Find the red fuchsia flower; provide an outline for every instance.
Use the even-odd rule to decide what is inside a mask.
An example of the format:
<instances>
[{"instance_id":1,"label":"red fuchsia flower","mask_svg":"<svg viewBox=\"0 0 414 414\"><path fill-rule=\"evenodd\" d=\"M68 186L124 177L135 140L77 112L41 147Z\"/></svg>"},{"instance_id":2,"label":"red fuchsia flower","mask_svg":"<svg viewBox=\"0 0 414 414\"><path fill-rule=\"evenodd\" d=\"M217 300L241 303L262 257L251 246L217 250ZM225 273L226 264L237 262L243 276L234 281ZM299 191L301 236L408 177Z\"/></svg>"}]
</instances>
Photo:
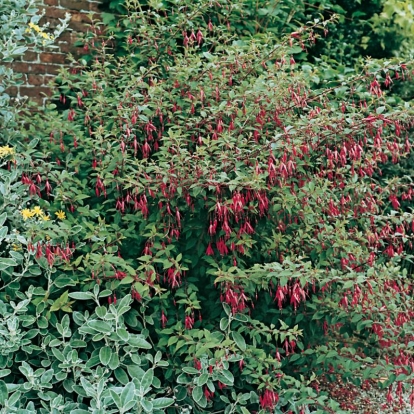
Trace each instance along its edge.
<instances>
[{"instance_id":1,"label":"red fuchsia flower","mask_svg":"<svg viewBox=\"0 0 414 414\"><path fill-rule=\"evenodd\" d=\"M210 256L213 255L214 255L214 250L212 248L211 243L209 243L207 248L206 251L206 255Z\"/></svg>"},{"instance_id":2,"label":"red fuchsia flower","mask_svg":"<svg viewBox=\"0 0 414 414\"><path fill-rule=\"evenodd\" d=\"M75 111L72 109L70 109L68 113L68 118L67 116L68 121L73 121L75 117Z\"/></svg>"},{"instance_id":3,"label":"red fuchsia flower","mask_svg":"<svg viewBox=\"0 0 414 414\"><path fill-rule=\"evenodd\" d=\"M348 291L346 292L344 292L343 296L339 303L339 306L345 308L343 309L347 309L349 305L348 300L348 295L350 292Z\"/></svg>"},{"instance_id":4,"label":"red fuchsia flower","mask_svg":"<svg viewBox=\"0 0 414 414\"><path fill-rule=\"evenodd\" d=\"M167 278L169 283L172 288L177 287L179 287L181 283L181 272L177 269L173 269L172 267L167 270Z\"/></svg>"},{"instance_id":5,"label":"red fuchsia flower","mask_svg":"<svg viewBox=\"0 0 414 414\"><path fill-rule=\"evenodd\" d=\"M207 388L209 387L205 387L204 390L204 396L206 397L207 401L211 401L214 396L214 392L212 392Z\"/></svg>"},{"instance_id":6,"label":"red fuchsia flower","mask_svg":"<svg viewBox=\"0 0 414 414\"><path fill-rule=\"evenodd\" d=\"M115 306L117 302L117 298L115 294L114 293L113 298L110 296L108 296L108 304L111 305L113 303Z\"/></svg>"},{"instance_id":7,"label":"red fuchsia flower","mask_svg":"<svg viewBox=\"0 0 414 414\"><path fill-rule=\"evenodd\" d=\"M391 404L394 399L392 395L392 385L390 385L387 393L386 399L388 404Z\"/></svg>"},{"instance_id":8,"label":"red fuchsia flower","mask_svg":"<svg viewBox=\"0 0 414 414\"><path fill-rule=\"evenodd\" d=\"M53 266L55 259L54 255L51 248L50 244L47 244L45 250L45 256L49 265L49 266Z\"/></svg>"},{"instance_id":9,"label":"red fuchsia flower","mask_svg":"<svg viewBox=\"0 0 414 414\"><path fill-rule=\"evenodd\" d=\"M117 280L121 280L125 278L127 276L126 273L118 270L115 273L115 277Z\"/></svg>"},{"instance_id":10,"label":"red fuchsia flower","mask_svg":"<svg viewBox=\"0 0 414 414\"><path fill-rule=\"evenodd\" d=\"M359 303L362 292L359 286L356 284L354 287L354 291L351 303L352 307L353 306L357 305Z\"/></svg>"},{"instance_id":11,"label":"red fuchsia flower","mask_svg":"<svg viewBox=\"0 0 414 414\"><path fill-rule=\"evenodd\" d=\"M389 197L389 201L392 203L392 207L395 209L398 209L400 206L400 204L396 195L391 194Z\"/></svg>"},{"instance_id":12,"label":"red fuchsia flower","mask_svg":"<svg viewBox=\"0 0 414 414\"><path fill-rule=\"evenodd\" d=\"M390 244L391 245L388 245L386 249L385 248L384 253L390 257L394 257L395 253L394 247Z\"/></svg>"},{"instance_id":13,"label":"red fuchsia flower","mask_svg":"<svg viewBox=\"0 0 414 414\"><path fill-rule=\"evenodd\" d=\"M386 78L384 82L385 87L387 87L388 88L390 84L394 83L393 82L389 74L390 73L387 73Z\"/></svg>"},{"instance_id":14,"label":"red fuchsia flower","mask_svg":"<svg viewBox=\"0 0 414 414\"><path fill-rule=\"evenodd\" d=\"M141 295L134 289L131 290L131 295L133 299L140 302L142 299Z\"/></svg>"},{"instance_id":15,"label":"red fuchsia flower","mask_svg":"<svg viewBox=\"0 0 414 414\"><path fill-rule=\"evenodd\" d=\"M229 252L229 250L223 238L220 238L216 243L216 247L220 254L223 256L227 255Z\"/></svg>"},{"instance_id":16,"label":"red fuchsia flower","mask_svg":"<svg viewBox=\"0 0 414 414\"><path fill-rule=\"evenodd\" d=\"M200 29L199 29L196 36L197 42L199 46L202 43L203 39L203 35Z\"/></svg>"},{"instance_id":17,"label":"red fuchsia flower","mask_svg":"<svg viewBox=\"0 0 414 414\"><path fill-rule=\"evenodd\" d=\"M372 327L371 328L372 330L378 337L380 340L383 336L383 330L382 326L378 323L373 323Z\"/></svg>"},{"instance_id":18,"label":"red fuchsia flower","mask_svg":"<svg viewBox=\"0 0 414 414\"><path fill-rule=\"evenodd\" d=\"M102 180L99 176L97 176L95 190L95 192L98 197L103 193L106 198L106 189L104 184Z\"/></svg>"},{"instance_id":19,"label":"red fuchsia flower","mask_svg":"<svg viewBox=\"0 0 414 414\"><path fill-rule=\"evenodd\" d=\"M45 185L45 189L47 196L50 196L51 192L52 192L52 188L48 180L46 180Z\"/></svg>"},{"instance_id":20,"label":"red fuchsia flower","mask_svg":"<svg viewBox=\"0 0 414 414\"><path fill-rule=\"evenodd\" d=\"M219 381L218 382L217 384L220 390L221 390L227 387L226 386L226 385Z\"/></svg>"},{"instance_id":21,"label":"red fuchsia flower","mask_svg":"<svg viewBox=\"0 0 414 414\"><path fill-rule=\"evenodd\" d=\"M225 286L225 293L220 296L221 301L227 303L231 308L233 314L243 311L247 307L246 303L248 299L247 298L242 287L237 285L232 285L228 283Z\"/></svg>"},{"instance_id":22,"label":"red fuchsia flower","mask_svg":"<svg viewBox=\"0 0 414 414\"><path fill-rule=\"evenodd\" d=\"M42 257L43 255L43 253L42 244L39 242L36 247L36 258L38 259Z\"/></svg>"},{"instance_id":23,"label":"red fuchsia flower","mask_svg":"<svg viewBox=\"0 0 414 414\"><path fill-rule=\"evenodd\" d=\"M256 193L256 198L258 202L259 212L260 212L260 216L264 216L268 210L269 206L269 201L268 199L265 191L261 191Z\"/></svg>"},{"instance_id":24,"label":"red fuchsia flower","mask_svg":"<svg viewBox=\"0 0 414 414\"><path fill-rule=\"evenodd\" d=\"M146 139L142 148L142 153L144 158L148 158L150 154L151 150L151 148L148 143Z\"/></svg>"},{"instance_id":25,"label":"red fuchsia flower","mask_svg":"<svg viewBox=\"0 0 414 414\"><path fill-rule=\"evenodd\" d=\"M189 330L193 328L194 322L194 316L192 315L186 315L185 318L185 329L187 329Z\"/></svg>"},{"instance_id":26,"label":"red fuchsia flower","mask_svg":"<svg viewBox=\"0 0 414 414\"><path fill-rule=\"evenodd\" d=\"M298 304L302 301L306 301L306 293L304 289L302 287L299 281L296 281L292 287L290 294L290 303L293 307L295 311L296 311Z\"/></svg>"},{"instance_id":27,"label":"red fuchsia flower","mask_svg":"<svg viewBox=\"0 0 414 414\"><path fill-rule=\"evenodd\" d=\"M259 400L261 408L265 410L270 411L272 412L275 408L279 400L279 395L275 391L266 389L263 394L259 396Z\"/></svg>"},{"instance_id":28,"label":"red fuchsia flower","mask_svg":"<svg viewBox=\"0 0 414 414\"><path fill-rule=\"evenodd\" d=\"M196 358L194 358L194 368L200 371L202 367L200 360Z\"/></svg>"},{"instance_id":29,"label":"red fuchsia flower","mask_svg":"<svg viewBox=\"0 0 414 414\"><path fill-rule=\"evenodd\" d=\"M288 292L288 287L286 286L280 287L282 286L278 286L276 290L274 301L277 301L277 305L279 309L282 309L284 301Z\"/></svg>"},{"instance_id":30,"label":"red fuchsia flower","mask_svg":"<svg viewBox=\"0 0 414 414\"><path fill-rule=\"evenodd\" d=\"M382 93L380 85L376 78L374 78L374 79L370 84L369 90L371 94L376 96L379 97L383 94Z\"/></svg>"},{"instance_id":31,"label":"red fuchsia flower","mask_svg":"<svg viewBox=\"0 0 414 414\"><path fill-rule=\"evenodd\" d=\"M222 229L225 233L226 234L226 238L229 238L231 234L231 230L232 231L228 223L227 219L225 219L222 225Z\"/></svg>"},{"instance_id":32,"label":"red fuchsia flower","mask_svg":"<svg viewBox=\"0 0 414 414\"><path fill-rule=\"evenodd\" d=\"M167 326L168 320L164 312L165 311L162 311L161 316L161 324L162 328L165 328L166 324Z\"/></svg>"}]
</instances>

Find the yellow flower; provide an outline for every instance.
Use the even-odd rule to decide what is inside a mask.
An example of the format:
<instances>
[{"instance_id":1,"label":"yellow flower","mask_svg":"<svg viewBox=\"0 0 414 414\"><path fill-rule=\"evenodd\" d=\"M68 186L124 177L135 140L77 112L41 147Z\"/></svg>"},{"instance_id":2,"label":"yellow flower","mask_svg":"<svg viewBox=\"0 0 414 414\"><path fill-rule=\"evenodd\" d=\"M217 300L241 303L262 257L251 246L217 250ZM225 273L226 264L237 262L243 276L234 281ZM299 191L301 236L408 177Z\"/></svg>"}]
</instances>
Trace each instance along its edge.
<instances>
[{"instance_id":1,"label":"yellow flower","mask_svg":"<svg viewBox=\"0 0 414 414\"><path fill-rule=\"evenodd\" d=\"M43 216L43 212L41 208L39 206L35 206L32 210L33 215L36 215L41 217Z\"/></svg>"},{"instance_id":2,"label":"yellow flower","mask_svg":"<svg viewBox=\"0 0 414 414\"><path fill-rule=\"evenodd\" d=\"M7 145L5 146L0 146L0 157L4 157L15 154L14 153L14 148L10 147Z\"/></svg>"},{"instance_id":3,"label":"yellow flower","mask_svg":"<svg viewBox=\"0 0 414 414\"><path fill-rule=\"evenodd\" d=\"M43 214L41 217L44 221L49 221L50 220L50 216L48 215Z\"/></svg>"},{"instance_id":4,"label":"yellow flower","mask_svg":"<svg viewBox=\"0 0 414 414\"><path fill-rule=\"evenodd\" d=\"M55 215L56 215L58 219L63 220L66 218L65 212L64 212L60 210L61 211L56 212Z\"/></svg>"},{"instance_id":5,"label":"yellow flower","mask_svg":"<svg viewBox=\"0 0 414 414\"><path fill-rule=\"evenodd\" d=\"M32 218L35 214L34 212L29 209L23 209L21 212L22 215L24 220L29 219L27 218Z\"/></svg>"},{"instance_id":6,"label":"yellow flower","mask_svg":"<svg viewBox=\"0 0 414 414\"><path fill-rule=\"evenodd\" d=\"M19 244L12 244L12 248L15 252L16 251L22 250L21 245Z\"/></svg>"}]
</instances>

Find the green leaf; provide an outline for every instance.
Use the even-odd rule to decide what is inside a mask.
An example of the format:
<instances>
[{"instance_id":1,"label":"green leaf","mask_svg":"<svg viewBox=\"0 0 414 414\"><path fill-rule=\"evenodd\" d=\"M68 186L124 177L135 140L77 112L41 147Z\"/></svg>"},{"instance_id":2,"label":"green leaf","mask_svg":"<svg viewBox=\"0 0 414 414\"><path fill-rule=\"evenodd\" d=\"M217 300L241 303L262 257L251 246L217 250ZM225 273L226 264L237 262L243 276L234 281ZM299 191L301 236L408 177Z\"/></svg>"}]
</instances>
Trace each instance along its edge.
<instances>
[{"instance_id":1,"label":"green leaf","mask_svg":"<svg viewBox=\"0 0 414 414\"><path fill-rule=\"evenodd\" d=\"M129 334L126 329L122 328L118 328L118 330L116 332L120 339L123 341L127 342L129 338Z\"/></svg>"},{"instance_id":2,"label":"green leaf","mask_svg":"<svg viewBox=\"0 0 414 414\"><path fill-rule=\"evenodd\" d=\"M10 374L11 372L11 370L9 369L1 369L0 372L0 378L4 377Z\"/></svg>"},{"instance_id":3,"label":"green leaf","mask_svg":"<svg viewBox=\"0 0 414 414\"><path fill-rule=\"evenodd\" d=\"M200 400L201 400L204 395L203 390L201 386L197 386L193 388L192 393L192 397L197 404Z\"/></svg>"},{"instance_id":4,"label":"green leaf","mask_svg":"<svg viewBox=\"0 0 414 414\"><path fill-rule=\"evenodd\" d=\"M123 369L119 367L114 371L114 374L117 380L123 385L124 385L128 384L129 380L128 376L124 369Z\"/></svg>"},{"instance_id":5,"label":"green leaf","mask_svg":"<svg viewBox=\"0 0 414 414\"><path fill-rule=\"evenodd\" d=\"M234 377L232 373L228 370L223 370L221 373L222 376L225 377L227 381L224 383L227 385L233 385L234 381Z\"/></svg>"},{"instance_id":6,"label":"green leaf","mask_svg":"<svg viewBox=\"0 0 414 414\"><path fill-rule=\"evenodd\" d=\"M197 385L200 386L204 385L205 384L206 384L209 378L209 374L205 373L204 373L202 374L201 374L197 381Z\"/></svg>"},{"instance_id":7,"label":"green leaf","mask_svg":"<svg viewBox=\"0 0 414 414\"><path fill-rule=\"evenodd\" d=\"M17 263L12 259L4 258L0 257L0 270L3 270L8 268L12 266L17 266Z\"/></svg>"},{"instance_id":8,"label":"green leaf","mask_svg":"<svg viewBox=\"0 0 414 414\"><path fill-rule=\"evenodd\" d=\"M3 238L7 235L8 231L8 228L6 226L2 226L0 229L0 240L5 239Z\"/></svg>"},{"instance_id":9,"label":"green leaf","mask_svg":"<svg viewBox=\"0 0 414 414\"><path fill-rule=\"evenodd\" d=\"M141 392L142 394L146 394L149 390L152 384L153 379L154 377L154 373L153 369L148 369L150 370L147 370L141 380Z\"/></svg>"},{"instance_id":10,"label":"green leaf","mask_svg":"<svg viewBox=\"0 0 414 414\"><path fill-rule=\"evenodd\" d=\"M112 398L115 404L118 408L120 411L122 408L122 406L120 396L113 390L111 389L109 390Z\"/></svg>"},{"instance_id":11,"label":"green leaf","mask_svg":"<svg viewBox=\"0 0 414 414\"><path fill-rule=\"evenodd\" d=\"M149 401L145 399L144 399L140 401L140 403L144 410L148 413L152 413L153 409L153 404Z\"/></svg>"},{"instance_id":12,"label":"green leaf","mask_svg":"<svg viewBox=\"0 0 414 414\"><path fill-rule=\"evenodd\" d=\"M154 409L163 409L168 407L172 405L175 401L173 398L169 398L163 397L165 398L159 398L152 400L153 408Z\"/></svg>"},{"instance_id":13,"label":"green leaf","mask_svg":"<svg viewBox=\"0 0 414 414\"><path fill-rule=\"evenodd\" d=\"M69 297L78 300L86 300L93 299L94 297L93 293L91 292L73 292L68 294Z\"/></svg>"},{"instance_id":14,"label":"green leaf","mask_svg":"<svg viewBox=\"0 0 414 414\"><path fill-rule=\"evenodd\" d=\"M7 218L7 212L3 212L0 216L0 226L2 226Z\"/></svg>"},{"instance_id":15,"label":"green leaf","mask_svg":"<svg viewBox=\"0 0 414 414\"><path fill-rule=\"evenodd\" d=\"M152 349L152 345L147 341L140 335L131 335L128 341L128 344L135 347L143 349Z\"/></svg>"},{"instance_id":16,"label":"green leaf","mask_svg":"<svg viewBox=\"0 0 414 414\"><path fill-rule=\"evenodd\" d=\"M176 401L180 401L184 400L187 396L187 388L183 386L179 385L174 389L174 393L176 400Z\"/></svg>"},{"instance_id":17,"label":"green leaf","mask_svg":"<svg viewBox=\"0 0 414 414\"><path fill-rule=\"evenodd\" d=\"M233 339L240 350L245 351L246 349L246 344L245 340L241 334L236 331L232 331L231 334Z\"/></svg>"},{"instance_id":18,"label":"green leaf","mask_svg":"<svg viewBox=\"0 0 414 414\"><path fill-rule=\"evenodd\" d=\"M113 371L114 370L118 367L120 363L119 361L119 357L117 353L116 352L112 352L110 359L108 363L109 369L110 367Z\"/></svg>"},{"instance_id":19,"label":"green leaf","mask_svg":"<svg viewBox=\"0 0 414 414\"><path fill-rule=\"evenodd\" d=\"M111 358L112 352L111 348L107 346L104 346L100 349L99 354L99 358L101 363L106 366L108 365Z\"/></svg>"},{"instance_id":20,"label":"green leaf","mask_svg":"<svg viewBox=\"0 0 414 414\"><path fill-rule=\"evenodd\" d=\"M0 380L0 404L4 406L5 401L8 399L8 392L6 383L2 380Z\"/></svg>"},{"instance_id":21,"label":"green leaf","mask_svg":"<svg viewBox=\"0 0 414 414\"><path fill-rule=\"evenodd\" d=\"M193 367L184 367L183 366L182 371L189 374L199 374L200 371Z\"/></svg>"},{"instance_id":22,"label":"green leaf","mask_svg":"<svg viewBox=\"0 0 414 414\"><path fill-rule=\"evenodd\" d=\"M229 319L227 318L222 318L220 321L220 329L223 331L225 331L227 328L229 324Z\"/></svg>"},{"instance_id":23,"label":"green leaf","mask_svg":"<svg viewBox=\"0 0 414 414\"><path fill-rule=\"evenodd\" d=\"M103 333L108 333L112 332L112 328L111 325L106 322L97 320L92 320L87 323L88 326L97 331Z\"/></svg>"},{"instance_id":24,"label":"green leaf","mask_svg":"<svg viewBox=\"0 0 414 414\"><path fill-rule=\"evenodd\" d=\"M19 391L15 391L8 399L8 404L9 406L13 406L20 400L22 393Z\"/></svg>"},{"instance_id":25,"label":"green leaf","mask_svg":"<svg viewBox=\"0 0 414 414\"><path fill-rule=\"evenodd\" d=\"M120 398L122 406L125 410L125 408L128 402L134 399L135 391L135 385L133 382L129 382L124 388L121 394Z\"/></svg>"}]
</instances>

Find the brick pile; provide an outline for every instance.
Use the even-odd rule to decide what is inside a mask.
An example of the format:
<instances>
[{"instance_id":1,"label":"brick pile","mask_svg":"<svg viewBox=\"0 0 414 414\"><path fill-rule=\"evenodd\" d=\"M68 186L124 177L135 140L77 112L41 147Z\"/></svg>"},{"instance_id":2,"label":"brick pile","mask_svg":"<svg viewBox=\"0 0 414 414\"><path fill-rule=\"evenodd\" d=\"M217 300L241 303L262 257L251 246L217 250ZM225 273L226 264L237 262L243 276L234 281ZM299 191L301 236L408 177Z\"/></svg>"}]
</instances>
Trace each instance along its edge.
<instances>
[{"instance_id":1,"label":"brick pile","mask_svg":"<svg viewBox=\"0 0 414 414\"><path fill-rule=\"evenodd\" d=\"M28 52L18 61L13 63L13 68L16 73L22 74L20 81L20 85L9 90L9 95L21 98L27 97L41 105L45 104L46 98L52 94L48 84L58 72L61 67L68 64L67 57L69 52L77 57L84 52L82 47L75 47L74 44L80 33L86 32L90 23L89 15L93 12L94 18L99 16L101 1L97 0L38 0L37 6L40 10L44 10L45 14L40 23L44 23L49 22L51 30L60 23L59 19L64 19L66 13L71 14L71 19L69 23L69 27L55 42L56 48L46 50L40 53Z\"/></svg>"}]
</instances>

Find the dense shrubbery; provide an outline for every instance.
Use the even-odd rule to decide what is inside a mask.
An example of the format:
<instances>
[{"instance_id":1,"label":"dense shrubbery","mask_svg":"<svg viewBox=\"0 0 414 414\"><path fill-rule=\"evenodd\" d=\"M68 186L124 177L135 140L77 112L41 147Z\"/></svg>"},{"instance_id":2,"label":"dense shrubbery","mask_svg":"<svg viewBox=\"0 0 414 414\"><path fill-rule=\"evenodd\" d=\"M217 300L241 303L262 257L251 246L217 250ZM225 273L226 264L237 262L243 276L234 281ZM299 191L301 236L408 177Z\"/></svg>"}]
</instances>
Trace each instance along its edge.
<instances>
[{"instance_id":1,"label":"dense shrubbery","mask_svg":"<svg viewBox=\"0 0 414 414\"><path fill-rule=\"evenodd\" d=\"M313 65L296 63L294 58L324 35L330 23L315 21L280 38L261 21L250 37L246 28L255 26L255 18L246 19L249 3L199 1L181 7L154 2L142 12L139 7L119 23L119 30L127 34L125 42L115 45L125 53L114 58L111 41L94 25L87 44L95 53L90 63L80 62L59 77L60 101L69 108L59 115L52 105L43 113L31 118L23 140L15 143L15 160L1 174L10 194L21 191L20 211L4 214L5 230L16 228L15 217L22 215L16 242L5 235L9 248L2 249L2 346L0 398L7 401L6 412L71 412L75 413L223 411L227 413L270 412L342 412L346 409L318 392L317 377L338 374L358 384L369 378L387 377L384 387L411 382L414 362L408 348L413 341L412 282L400 265L402 259L409 260L414 220L409 210L414 188L407 177L381 178L382 167L398 163L411 153L413 118L412 107L387 96L392 85L411 76L411 68L400 62L367 62L359 73L346 75Z\"/></svg>"}]
</instances>

